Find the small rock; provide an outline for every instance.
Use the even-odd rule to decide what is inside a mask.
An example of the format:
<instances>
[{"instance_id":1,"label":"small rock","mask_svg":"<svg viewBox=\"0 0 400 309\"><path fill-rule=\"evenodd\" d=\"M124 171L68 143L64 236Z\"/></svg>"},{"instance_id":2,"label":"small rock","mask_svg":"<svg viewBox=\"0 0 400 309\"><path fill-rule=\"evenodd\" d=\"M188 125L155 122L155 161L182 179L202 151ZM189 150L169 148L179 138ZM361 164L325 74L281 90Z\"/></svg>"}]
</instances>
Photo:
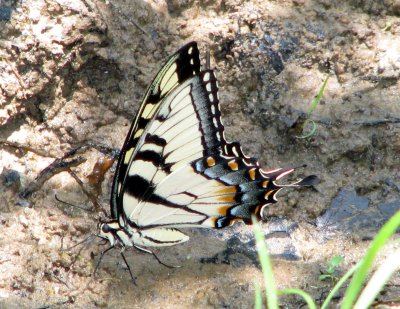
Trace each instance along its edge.
<instances>
[{"instance_id":1,"label":"small rock","mask_svg":"<svg viewBox=\"0 0 400 309\"><path fill-rule=\"evenodd\" d=\"M55 210L51 209L49 209L48 211L47 209L47 213L48 217L53 217L57 216L57 212Z\"/></svg>"},{"instance_id":2,"label":"small rock","mask_svg":"<svg viewBox=\"0 0 400 309\"><path fill-rule=\"evenodd\" d=\"M294 5L300 6L304 5L305 1L306 0L294 0L292 1Z\"/></svg>"},{"instance_id":3,"label":"small rock","mask_svg":"<svg viewBox=\"0 0 400 309\"><path fill-rule=\"evenodd\" d=\"M384 203L378 205L379 210L380 210L386 219L386 220L390 218L392 216L399 210L400 210L400 200L396 200L396 201Z\"/></svg>"},{"instance_id":4,"label":"small rock","mask_svg":"<svg viewBox=\"0 0 400 309\"><path fill-rule=\"evenodd\" d=\"M339 22L343 24L348 25L350 22L349 18L347 16L341 15L339 18Z\"/></svg>"},{"instance_id":5,"label":"small rock","mask_svg":"<svg viewBox=\"0 0 400 309\"><path fill-rule=\"evenodd\" d=\"M29 208L32 207L32 203L26 200L22 199L18 200L17 200L15 204L18 206L23 207Z\"/></svg>"},{"instance_id":6,"label":"small rock","mask_svg":"<svg viewBox=\"0 0 400 309\"><path fill-rule=\"evenodd\" d=\"M274 44L274 40L273 39L270 35L266 34L264 35L264 39L269 46L270 44L270 46Z\"/></svg>"},{"instance_id":7,"label":"small rock","mask_svg":"<svg viewBox=\"0 0 400 309\"><path fill-rule=\"evenodd\" d=\"M334 229L340 227L351 230L352 226L346 226L348 223L348 219L355 218L353 217L362 213L360 212L367 209L369 205L369 198L359 196L355 191L342 188L337 195L332 201L330 206L324 214L317 219L317 225L319 228L330 229Z\"/></svg>"},{"instance_id":8,"label":"small rock","mask_svg":"<svg viewBox=\"0 0 400 309\"><path fill-rule=\"evenodd\" d=\"M12 9L10 7L4 6L0 6L0 21L9 21L11 18Z\"/></svg>"},{"instance_id":9,"label":"small rock","mask_svg":"<svg viewBox=\"0 0 400 309\"><path fill-rule=\"evenodd\" d=\"M73 225L76 230L77 231L82 233L83 234L88 233L90 231L91 227L91 225L86 223L87 222L74 222L74 224Z\"/></svg>"},{"instance_id":10,"label":"small rock","mask_svg":"<svg viewBox=\"0 0 400 309\"><path fill-rule=\"evenodd\" d=\"M269 65L271 65L278 75L279 74L284 70L284 65L281 57L277 52L273 51L271 51L269 55L270 59L269 60Z\"/></svg>"},{"instance_id":11,"label":"small rock","mask_svg":"<svg viewBox=\"0 0 400 309\"><path fill-rule=\"evenodd\" d=\"M6 187L11 188L15 192L19 191L19 190L21 186L21 177L19 172L15 170L11 169L7 169L5 168L0 176L0 180L3 184Z\"/></svg>"},{"instance_id":12,"label":"small rock","mask_svg":"<svg viewBox=\"0 0 400 309\"><path fill-rule=\"evenodd\" d=\"M60 222L60 224L58 228L61 230L66 231L69 229L69 225L68 222L64 221L62 222Z\"/></svg>"},{"instance_id":13,"label":"small rock","mask_svg":"<svg viewBox=\"0 0 400 309\"><path fill-rule=\"evenodd\" d=\"M27 228L29 226L29 222L25 216L21 215L19 217L19 221L22 225L23 227Z\"/></svg>"},{"instance_id":14,"label":"small rock","mask_svg":"<svg viewBox=\"0 0 400 309\"><path fill-rule=\"evenodd\" d=\"M396 14L400 15L400 0L394 0L393 3L393 12Z\"/></svg>"}]
</instances>

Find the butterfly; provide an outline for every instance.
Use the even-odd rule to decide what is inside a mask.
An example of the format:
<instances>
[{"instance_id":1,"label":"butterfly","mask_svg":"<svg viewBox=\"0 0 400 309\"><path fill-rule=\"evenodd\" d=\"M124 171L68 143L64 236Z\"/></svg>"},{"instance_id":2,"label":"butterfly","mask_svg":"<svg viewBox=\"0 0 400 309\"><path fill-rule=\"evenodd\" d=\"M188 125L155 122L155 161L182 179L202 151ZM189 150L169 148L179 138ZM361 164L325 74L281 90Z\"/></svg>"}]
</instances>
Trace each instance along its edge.
<instances>
[{"instance_id":1,"label":"butterfly","mask_svg":"<svg viewBox=\"0 0 400 309\"><path fill-rule=\"evenodd\" d=\"M248 225L252 223L252 214L262 220L264 208L276 202L276 195L283 187L294 186L304 186L313 184L316 176L311 176L290 185L279 185L276 181L295 170L280 168L268 171L261 170L257 160L245 155L237 142L231 143L225 140L218 95L218 85L214 72L210 70L201 70L199 50L196 42L190 42L169 57L148 88L137 114L131 126L120 154L112 187L111 204L111 220L99 224L99 236L109 241L111 247L132 247L154 254L143 247L155 247L176 245L187 241L190 238L179 229L188 227L223 228L241 220Z\"/></svg>"}]
</instances>

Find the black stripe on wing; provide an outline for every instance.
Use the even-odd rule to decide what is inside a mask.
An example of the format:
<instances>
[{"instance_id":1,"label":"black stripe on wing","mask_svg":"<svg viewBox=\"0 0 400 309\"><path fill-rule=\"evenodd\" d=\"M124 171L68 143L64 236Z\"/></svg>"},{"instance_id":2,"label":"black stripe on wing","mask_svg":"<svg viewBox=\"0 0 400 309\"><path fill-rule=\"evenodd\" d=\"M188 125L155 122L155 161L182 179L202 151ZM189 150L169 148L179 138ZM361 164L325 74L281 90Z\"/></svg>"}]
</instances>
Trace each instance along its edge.
<instances>
[{"instance_id":1,"label":"black stripe on wing","mask_svg":"<svg viewBox=\"0 0 400 309\"><path fill-rule=\"evenodd\" d=\"M199 51L196 42L190 42L177 51L174 55L170 57L154 79L147 90L141 107L138 115L135 120L125 142L124 148L129 147L134 147L137 143L140 137L132 138L138 130L145 128L147 124L152 118L159 108L159 103L178 86L188 79L196 75L200 72L200 64ZM147 105L154 105L150 113L146 115L146 119L141 116ZM165 83L162 83L164 75L169 75ZM176 66L173 74L169 74L167 73ZM176 74L176 79L173 78ZM137 126L134 128L137 122Z\"/></svg>"},{"instance_id":2,"label":"black stripe on wing","mask_svg":"<svg viewBox=\"0 0 400 309\"><path fill-rule=\"evenodd\" d=\"M199 131L201 131L203 148L203 156L217 154L221 153L221 146L225 143L224 134L224 127L221 120L221 114L219 104L218 87L216 78L214 72L210 70L200 72L200 82L201 86L199 90L192 93L192 98L196 113L200 123Z\"/></svg>"}]
</instances>

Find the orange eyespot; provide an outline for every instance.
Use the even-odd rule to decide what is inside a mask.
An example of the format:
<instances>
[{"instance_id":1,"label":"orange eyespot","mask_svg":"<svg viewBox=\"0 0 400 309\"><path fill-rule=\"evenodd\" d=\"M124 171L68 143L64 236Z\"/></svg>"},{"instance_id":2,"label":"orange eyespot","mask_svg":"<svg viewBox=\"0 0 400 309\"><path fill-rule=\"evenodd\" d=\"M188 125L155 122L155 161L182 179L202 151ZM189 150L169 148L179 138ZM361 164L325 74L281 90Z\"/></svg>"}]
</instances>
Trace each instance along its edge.
<instances>
[{"instance_id":1,"label":"orange eyespot","mask_svg":"<svg viewBox=\"0 0 400 309\"><path fill-rule=\"evenodd\" d=\"M216 163L215 159L212 157L208 157L206 160L208 166L211 167L215 165Z\"/></svg>"},{"instance_id":2,"label":"orange eyespot","mask_svg":"<svg viewBox=\"0 0 400 309\"><path fill-rule=\"evenodd\" d=\"M249 176L251 180L255 180L256 176L256 169L254 168L252 169L250 169L249 172Z\"/></svg>"},{"instance_id":3,"label":"orange eyespot","mask_svg":"<svg viewBox=\"0 0 400 309\"><path fill-rule=\"evenodd\" d=\"M228 166L229 166L231 170L236 170L234 171L238 170L238 166L237 162L234 161L236 160L231 160L233 161L228 162Z\"/></svg>"}]
</instances>

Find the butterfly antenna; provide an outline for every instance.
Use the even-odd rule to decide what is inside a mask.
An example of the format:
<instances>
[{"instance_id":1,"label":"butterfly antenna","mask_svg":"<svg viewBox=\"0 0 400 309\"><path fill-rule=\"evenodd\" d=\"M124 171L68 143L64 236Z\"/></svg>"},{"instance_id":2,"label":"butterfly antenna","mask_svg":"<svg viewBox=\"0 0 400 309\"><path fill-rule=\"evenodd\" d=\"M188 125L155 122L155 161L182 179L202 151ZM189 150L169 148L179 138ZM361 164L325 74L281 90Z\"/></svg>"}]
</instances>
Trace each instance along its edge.
<instances>
[{"instance_id":1,"label":"butterfly antenna","mask_svg":"<svg viewBox=\"0 0 400 309\"><path fill-rule=\"evenodd\" d=\"M183 266L177 265L178 266L170 265L166 264L160 260L156 254L152 251L142 248L138 246L134 245L134 247L140 251L150 254L162 265L168 268L180 268Z\"/></svg>"},{"instance_id":2,"label":"butterfly antenna","mask_svg":"<svg viewBox=\"0 0 400 309\"><path fill-rule=\"evenodd\" d=\"M61 198L58 198L57 194L55 194L55 198L57 201L69 206L83 210L90 212L91 212L91 209L87 209L87 208L75 205L60 199Z\"/></svg>"},{"instance_id":3,"label":"butterfly antenna","mask_svg":"<svg viewBox=\"0 0 400 309\"><path fill-rule=\"evenodd\" d=\"M89 240L93 240L97 235L93 234L89 236L83 240L67 248L63 249L61 247L61 251L69 251L74 248L89 241Z\"/></svg>"}]
</instances>

